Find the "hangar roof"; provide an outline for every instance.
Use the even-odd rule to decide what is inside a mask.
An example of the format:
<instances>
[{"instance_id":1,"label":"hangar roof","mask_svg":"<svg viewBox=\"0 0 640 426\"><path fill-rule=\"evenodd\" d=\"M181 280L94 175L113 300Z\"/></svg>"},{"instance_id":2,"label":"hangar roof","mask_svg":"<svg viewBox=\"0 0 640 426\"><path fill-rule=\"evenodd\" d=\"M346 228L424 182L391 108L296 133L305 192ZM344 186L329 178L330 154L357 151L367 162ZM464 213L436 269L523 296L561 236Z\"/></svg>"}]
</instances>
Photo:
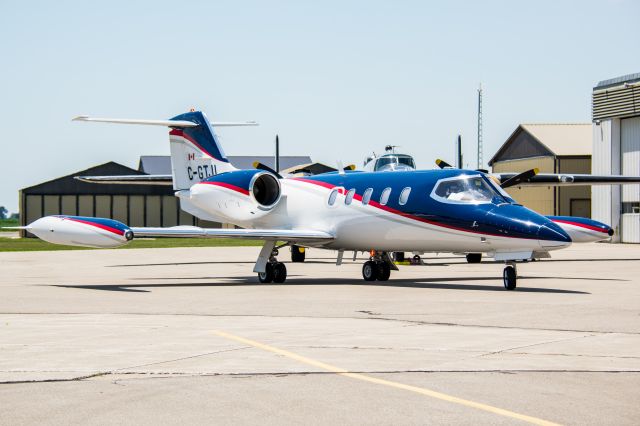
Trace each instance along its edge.
<instances>
[{"instance_id":1,"label":"hangar roof","mask_svg":"<svg viewBox=\"0 0 640 426\"><path fill-rule=\"evenodd\" d=\"M76 176L98 176L141 175L145 174L139 171L111 161L103 164L79 171L22 189L23 194L29 194L48 195L52 194L59 195L76 195L80 194L93 195L109 194L118 195L136 194L141 195L172 195L173 192L170 186L159 186L116 184L98 184L85 182L75 179Z\"/></svg>"},{"instance_id":2,"label":"hangar roof","mask_svg":"<svg viewBox=\"0 0 640 426\"><path fill-rule=\"evenodd\" d=\"M171 167L170 156L161 156L145 155L140 157L138 170L148 174L171 174ZM249 169L253 168L253 162L258 161L272 168L275 168L275 160L274 156L228 156L230 162L236 167L240 169ZM280 169L282 170L290 168L294 166L311 163L312 161L309 156L280 156Z\"/></svg>"},{"instance_id":3,"label":"hangar roof","mask_svg":"<svg viewBox=\"0 0 640 426\"><path fill-rule=\"evenodd\" d=\"M489 166L498 161L510 160L540 156L592 156L592 123L532 123L530 124L520 124L489 162Z\"/></svg>"}]
</instances>

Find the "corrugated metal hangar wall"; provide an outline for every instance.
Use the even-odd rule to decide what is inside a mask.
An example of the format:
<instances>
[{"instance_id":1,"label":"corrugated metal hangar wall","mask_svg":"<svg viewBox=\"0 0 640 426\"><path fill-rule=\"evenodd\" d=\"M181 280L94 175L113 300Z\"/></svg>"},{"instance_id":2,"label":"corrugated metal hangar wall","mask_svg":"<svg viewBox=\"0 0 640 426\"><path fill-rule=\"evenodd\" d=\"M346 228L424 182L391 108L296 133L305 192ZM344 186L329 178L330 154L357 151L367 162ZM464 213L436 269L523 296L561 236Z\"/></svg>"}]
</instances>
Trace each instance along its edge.
<instances>
[{"instance_id":1,"label":"corrugated metal hangar wall","mask_svg":"<svg viewBox=\"0 0 640 426\"><path fill-rule=\"evenodd\" d=\"M144 173L113 162L105 164L20 190L20 214L21 225L24 226L43 216L61 214L112 218L133 226L163 226L192 225L219 228L222 224L198 220L193 216L180 210L179 201L173 194L172 186L153 186L87 183L73 179L77 175L132 175Z\"/></svg>"},{"instance_id":2,"label":"corrugated metal hangar wall","mask_svg":"<svg viewBox=\"0 0 640 426\"><path fill-rule=\"evenodd\" d=\"M600 82L593 90L593 174L607 174L640 175L640 73ZM640 185L625 185L623 186L597 186L593 188L593 218L609 224L615 229L614 242L633 243L640 243Z\"/></svg>"}]
</instances>

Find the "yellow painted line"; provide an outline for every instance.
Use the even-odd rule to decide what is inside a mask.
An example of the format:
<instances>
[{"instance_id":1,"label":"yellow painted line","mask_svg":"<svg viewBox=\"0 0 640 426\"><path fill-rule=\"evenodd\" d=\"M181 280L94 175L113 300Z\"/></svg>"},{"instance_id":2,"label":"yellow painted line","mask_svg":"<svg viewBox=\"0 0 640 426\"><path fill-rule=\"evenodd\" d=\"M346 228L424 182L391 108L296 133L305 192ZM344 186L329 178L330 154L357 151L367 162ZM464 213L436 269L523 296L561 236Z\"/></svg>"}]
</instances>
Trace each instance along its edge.
<instances>
[{"instance_id":1,"label":"yellow painted line","mask_svg":"<svg viewBox=\"0 0 640 426\"><path fill-rule=\"evenodd\" d=\"M552 422L477 402L460 398L428 389L378 378L358 373L352 373L345 369L328 364L285 350L218 330L213 331L219 336L261 349L270 352L278 354L297 361L306 364L350 378L400 389L431 397L437 399L473 408L499 415L538 425L552 426L558 426L558 424Z\"/></svg>"}]
</instances>

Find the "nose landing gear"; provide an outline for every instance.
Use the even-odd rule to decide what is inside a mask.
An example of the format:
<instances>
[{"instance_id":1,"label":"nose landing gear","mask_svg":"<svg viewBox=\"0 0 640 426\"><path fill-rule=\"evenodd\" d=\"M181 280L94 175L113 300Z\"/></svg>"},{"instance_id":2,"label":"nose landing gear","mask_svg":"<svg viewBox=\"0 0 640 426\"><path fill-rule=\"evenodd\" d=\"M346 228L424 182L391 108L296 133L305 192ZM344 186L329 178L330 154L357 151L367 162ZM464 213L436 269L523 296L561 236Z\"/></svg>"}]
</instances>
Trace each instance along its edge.
<instances>
[{"instance_id":1,"label":"nose landing gear","mask_svg":"<svg viewBox=\"0 0 640 426\"><path fill-rule=\"evenodd\" d=\"M258 278L260 283L285 283L287 276L287 270L285 264L277 261L278 250L274 249L271 254L265 268L265 272L258 272Z\"/></svg>"},{"instance_id":2,"label":"nose landing gear","mask_svg":"<svg viewBox=\"0 0 640 426\"><path fill-rule=\"evenodd\" d=\"M505 289L509 290L513 290L516 288L517 280L517 271L515 262L507 262L507 264L503 271L503 282Z\"/></svg>"}]
</instances>

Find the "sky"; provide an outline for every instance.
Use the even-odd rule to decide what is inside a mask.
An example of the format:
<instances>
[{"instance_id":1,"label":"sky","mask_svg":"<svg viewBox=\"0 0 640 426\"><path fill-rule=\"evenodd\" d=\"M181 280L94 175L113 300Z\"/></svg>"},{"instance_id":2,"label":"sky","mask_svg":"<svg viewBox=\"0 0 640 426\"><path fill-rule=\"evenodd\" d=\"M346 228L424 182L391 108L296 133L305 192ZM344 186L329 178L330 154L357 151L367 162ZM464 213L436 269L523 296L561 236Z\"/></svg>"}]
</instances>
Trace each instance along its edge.
<instances>
[{"instance_id":1,"label":"sky","mask_svg":"<svg viewBox=\"0 0 640 426\"><path fill-rule=\"evenodd\" d=\"M72 117L83 114L106 117L166 119L194 108L204 111L212 121L259 121L260 127L219 129L218 133L227 155L273 155L275 134L280 134L281 155L310 155L314 161L362 165L363 159L373 151L381 153L387 144L399 145L401 151L413 154L420 168L432 168L437 157L454 162L456 134L463 134L465 166L476 168L477 88L482 82L485 164L520 123L547 122L590 122L590 92L598 81L639 71L640 0L576 1L268 1L187 1L29 2L0 1L0 117L3 129L0 153L0 205L17 212L19 189L113 160L135 169L140 155L169 155L167 130L163 128L71 122Z\"/></svg>"}]
</instances>

